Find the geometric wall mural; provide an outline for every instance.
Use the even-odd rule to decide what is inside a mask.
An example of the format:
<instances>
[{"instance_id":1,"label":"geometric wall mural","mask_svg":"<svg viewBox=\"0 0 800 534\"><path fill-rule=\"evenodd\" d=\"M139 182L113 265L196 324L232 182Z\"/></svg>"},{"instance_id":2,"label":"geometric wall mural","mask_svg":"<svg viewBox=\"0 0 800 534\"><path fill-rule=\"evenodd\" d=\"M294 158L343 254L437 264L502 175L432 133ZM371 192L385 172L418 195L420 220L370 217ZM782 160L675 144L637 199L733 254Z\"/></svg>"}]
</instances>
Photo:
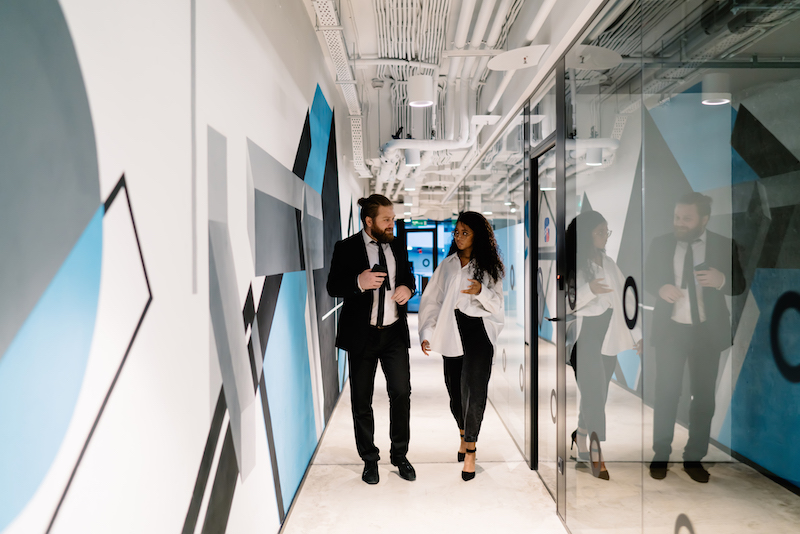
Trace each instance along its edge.
<instances>
[{"instance_id":1,"label":"geometric wall mural","mask_svg":"<svg viewBox=\"0 0 800 534\"><path fill-rule=\"evenodd\" d=\"M712 107L700 105L699 85L643 113L646 156L644 170L644 216L628 213L628 218L643 219L647 247L654 236L671 231L672 203L685 193L694 190L715 198L709 228L734 236L748 290L731 298L733 346L723 353L711 437L734 456L783 480L784 485L800 487L800 461L789 452L800 437L800 413L795 408L800 402L800 389L787 369L798 364L790 359L800 345L800 319L792 299L800 282L800 191L796 184L800 176L800 151L794 126L800 118L797 110L799 82L790 80L737 102L737 109L729 105ZM688 421L688 395L684 394L679 411L679 421ZM646 293L644 305L653 305L653 297ZM619 261L621 268L626 261L621 249ZM652 383L645 383L644 392L652 391ZM648 360L643 367L653 370L653 362ZM634 195L641 184L634 184ZM782 303L793 302L789 309Z\"/></svg>"},{"instance_id":2,"label":"geometric wall mural","mask_svg":"<svg viewBox=\"0 0 800 534\"><path fill-rule=\"evenodd\" d=\"M333 244L341 238L337 157L333 114L319 87L306 119L293 168L288 169L255 142L247 138L247 176L235 178L247 183L246 211L248 239L255 275L244 298L239 295L235 258L228 219L229 197L226 135L208 127L209 247L209 300L211 327L210 353L218 362L223 381L182 532L224 532L230 521L236 521L237 490L258 466L255 459L261 454L273 483L274 502L280 522L284 520L308 467L318 441L340 393L338 354L334 347L336 317L328 313L335 305L325 289L327 270L324 259L332 254Z\"/></svg>"},{"instance_id":3,"label":"geometric wall mural","mask_svg":"<svg viewBox=\"0 0 800 534\"><path fill-rule=\"evenodd\" d=\"M124 175L105 201L101 200L95 135L83 78L70 33L59 4L54 0L26 1L12 0L0 3L0 114L4 136L0 146L0 283L0 469L0 532L48 532L57 524L58 514L115 385L152 300Z\"/></svg>"}]
</instances>

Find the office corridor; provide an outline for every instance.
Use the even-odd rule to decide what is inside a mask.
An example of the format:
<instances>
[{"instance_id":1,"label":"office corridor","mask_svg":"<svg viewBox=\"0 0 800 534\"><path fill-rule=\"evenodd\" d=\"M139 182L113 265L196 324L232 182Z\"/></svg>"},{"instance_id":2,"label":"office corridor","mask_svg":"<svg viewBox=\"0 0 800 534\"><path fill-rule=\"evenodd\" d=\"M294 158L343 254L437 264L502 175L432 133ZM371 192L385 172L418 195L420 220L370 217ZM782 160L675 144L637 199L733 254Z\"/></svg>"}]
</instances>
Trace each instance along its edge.
<instances>
[{"instance_id":1,"label":"office corridor","mask_svg":"<svg viewBox=\"0 0 800 534\"><path fill-rule=\"evenodd\" d=\"M382 456L379 467L380 483L372 487L360 481L363 465L356 451L353 434L349 387L345 387L319 448L283 529L286 534L328 533L475 532L506 532L559 533L565 531L555 512L555 504L536 473L529 468L490 403L487 408L477 448L477 477L469 482L462 482L456 456L459 443L458 431L449 411L440 356L426 357L419 348L416 314L409 319L411 332L412 436L408 458L417 471L417 481L408 482L400 478L388 458L388 402L382 371L377 372L374 405L376 424L376 441Z\"/></svg>"}]
</instances>

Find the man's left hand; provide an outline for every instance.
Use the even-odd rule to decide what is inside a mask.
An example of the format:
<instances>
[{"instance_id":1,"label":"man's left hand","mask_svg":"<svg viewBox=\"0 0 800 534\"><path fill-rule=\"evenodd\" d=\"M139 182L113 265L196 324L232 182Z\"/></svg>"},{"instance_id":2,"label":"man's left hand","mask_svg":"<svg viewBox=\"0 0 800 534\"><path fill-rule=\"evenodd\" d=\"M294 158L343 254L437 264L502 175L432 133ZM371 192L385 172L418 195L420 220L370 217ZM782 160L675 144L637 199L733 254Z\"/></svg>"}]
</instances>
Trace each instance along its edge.
<instances>
[{"instance_id":1,"label":"man's left hand","mask_svg":"<svg viewBox=\"0 0 800 534\"><path fill-rule=\"evenodd\" d=\"M397 286L392 298L398 305L404 305L413 295L410 289L406 286Z\"/></svg>"},{"instance_id":2,"label":"man's left hand","mask_svg":"<svg viewBox=\"0 0 800 534\"><path fill-rule=\"evenodd\" d=\"M697 280L702 287L720 288L724 283L724 275L718 270L712 267L707 270L696 271L695 275Z\"/></svg>"}]
</instances>

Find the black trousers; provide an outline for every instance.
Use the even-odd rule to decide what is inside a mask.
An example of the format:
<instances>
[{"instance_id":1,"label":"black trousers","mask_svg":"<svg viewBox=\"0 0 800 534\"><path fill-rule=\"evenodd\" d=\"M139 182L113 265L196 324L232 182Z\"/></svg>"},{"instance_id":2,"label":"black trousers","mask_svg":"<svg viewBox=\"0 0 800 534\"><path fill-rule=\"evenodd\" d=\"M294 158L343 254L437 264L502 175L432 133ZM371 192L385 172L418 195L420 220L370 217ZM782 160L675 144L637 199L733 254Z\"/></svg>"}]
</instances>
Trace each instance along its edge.
<instances>
[{"instance_id":1,"label":"black trousers","mask_svg":"<svg viewBox=\"0 0 800 534\"><path fill-rule=\"evenodd\" d=\"M487 401L493 354L493 346L487 335L482 318L468 316L455 309L457 324L465 354L458 357L444 357L444 377L450 400L450 408L459 428L464 430L466 442L477 441Z\"/></svg>"},{"instance_id":2,"label":"black trousers","mask_svg":"<svg viewBox=\"0 0 800 534\"><path fill-rule=\"evenodd\" d=\"M586 430L589 437L595 431L599 441L606 441L606 418L605 409L610 381L616 368L617 356L602 355L601 351L611 318L612 310L608 310L599 316L587 316L583 318L580 335L573 349L573 368L575 372L576 380L581 396L579 410L578 427Z\"/></svg>"},{"instance_id":3,"label":"black trousers","mask_svg":"<svg viewBox=\"0 0 800 534\"><path fill-rule=\"evenodd\" d=\"M710 435L711 422L715 411L715 394L719 363L720 353L709 341L710 336L706 324L694 325L684 325L670 321L669 332L665 338L670 341L656 346L656 364L653 449L655 461L668 461L671 452L678 405L682 389L684 369L688 362L691 396L689 422L689 439L684 450L683 461L699 461L707 454Z\"/></svg>"},{"instance_id":4,"label":"black trousers","mask_svg":"<svg viewBox=\"0 0 800 534\"><path fill-rule=\"evenodd\" d=\"M404 333L399 321L385 329L370 327L366 347L362 352L349 354L351 400L357 450L363 461L376 461L380 460L379 451L374 442L374 419L372 403L377 365L379 360L386 380L390 404L390 434L391 442L390 459L395 463L405 458L408 450L410 435L410 398L411 390L409 356Z\"/></svg>"}]
</instances>

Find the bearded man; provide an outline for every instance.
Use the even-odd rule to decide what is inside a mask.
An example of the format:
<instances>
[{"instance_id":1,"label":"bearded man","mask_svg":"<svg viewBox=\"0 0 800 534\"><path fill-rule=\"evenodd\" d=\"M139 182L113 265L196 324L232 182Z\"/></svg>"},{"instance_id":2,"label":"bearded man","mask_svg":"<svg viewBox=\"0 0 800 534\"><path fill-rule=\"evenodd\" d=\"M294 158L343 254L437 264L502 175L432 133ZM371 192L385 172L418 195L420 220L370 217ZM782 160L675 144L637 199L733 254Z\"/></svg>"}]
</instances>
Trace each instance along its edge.
<instances>
[{"instance_id":1,"label":"bearded man","mask_svg":"<svg viewBox=\"0 0 800 534\"><path fill-rule=\"evenodd\" d=\"M707 483L710 475L700 462L708 450L712 418L715 410L715 389L721 352L733 344L730 315L724 295L737 295L744 291L745 285L735 241L706 229L711 213L711 198L700 193L690 193L680 199L674 209L673 232L654 239L647 259L644 277L646 290L657 297L654 315L651 341L656 350L655 365L656 369L653 436L654 459L650 465L651 478L662 479L667 476L679 400L682 389L684 368L688 365L691 390L689 425L689 438L683 453L684 469L695 482Z\"/></svg>"},{"instance_id":2,"label":"bearded man","mask_svg":"<svg viewBox=\"0 0 800 534\"><path fill-rule=\"evenodd\" d=\"M415 470L406 458L410 437L410 374L409 353L410 343L406 304L415 292L415 282L405 246L394 239L395 214L392 202L384 196L375 194L359 200L363 231L335 244L327 286L330 295L344 299L336 342L338 348L348 351L352 408L357 449L365 465L361 479L368 484L377 484L379 480L378 463L379 451L374 442L374 419L372 407L375 374L379 360L386 379L390 403L390 459L402 478L412 481L416 478Z\"/></svg>"}]
</instances>

